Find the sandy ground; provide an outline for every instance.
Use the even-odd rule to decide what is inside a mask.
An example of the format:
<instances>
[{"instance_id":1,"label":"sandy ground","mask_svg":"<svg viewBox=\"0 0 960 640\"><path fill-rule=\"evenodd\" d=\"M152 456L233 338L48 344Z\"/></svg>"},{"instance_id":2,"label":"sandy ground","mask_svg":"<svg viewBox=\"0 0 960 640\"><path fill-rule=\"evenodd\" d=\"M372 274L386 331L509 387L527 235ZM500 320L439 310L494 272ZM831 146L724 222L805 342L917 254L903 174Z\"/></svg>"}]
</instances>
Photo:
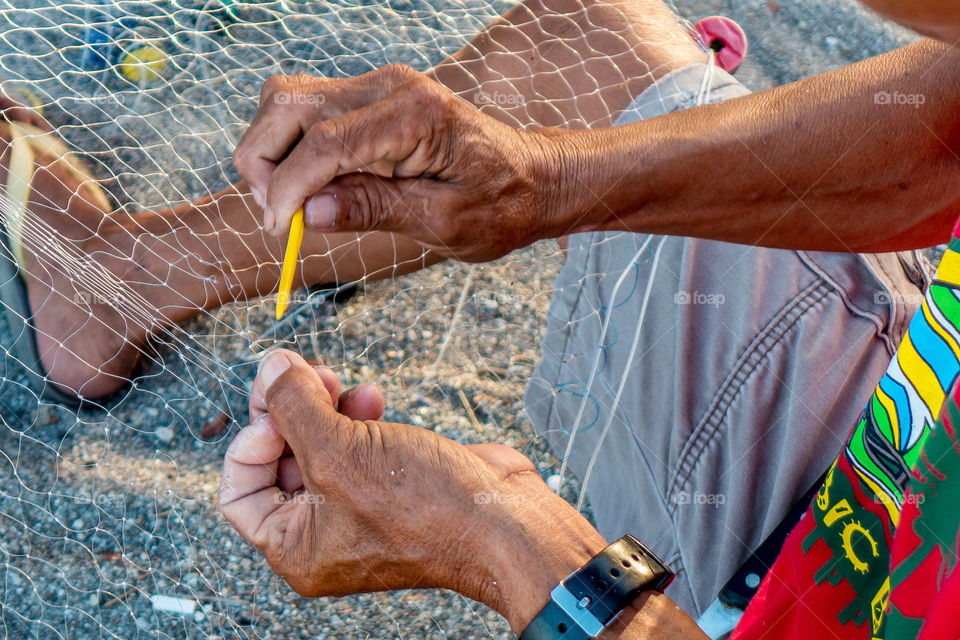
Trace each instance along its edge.
<instances>
[{"instance_id":1,"label":"sandy ground","mask_svg":"<svg viewBox=\"0 0 960 640\"><path fill-rule=\"evenodd\" d=\"M37 406L35 394L19 385L17 369L8 361L0 391L0 630L14 638L510 638L509 629L498 615L456 594L426 591L310 601L295 596L215 512L214 501L223 449L245 416L242 394L254 371L258 345L269 342L271 301L246 306L233 305L170 332L157 342L155 355L134 387L98 409L74 413L55 406ZM296 69L294 60L307 58L324 73L357 73L387 61L405 61L423 68L451 49L502 6L400 0L319 11L306 23L275 22L242 32L243 46L223 47L214 35L184 41L196 55L177 58L178 76L167 88L143 92L116 78L94 78L70 69L71 30L83 14L78 8L0 11L0 63L9 81L33 87L62 135L83 150L118 202L129 207L166 205L205 195L233 178L227 158L239 125L250 115L259 78L275 68ZM338 368L347 382L378 380L386 390L389 419L426 427L462 442L499 441L525 451L548 477L558 466L526 420L520 398L536 358L552 281L561 259L554 245L545 242L487 266L445 265L395 281L371 283L345 304L320 303L300 315L280 339ZM761 90L884 52L910 41L911 35L874 18L846 0L685 0L675 5L686 19L721 13L737 19L751 37L751 56L737 76L752 89ZM198 603L194 616L173 615L152 609L152 594L178 596ZM306 28L315 38L277 53L272 29ZM386 29L377 23L385 5L402 15ZM9 344L9 329L0 319L0 344ZM162 12L165 5L152 2L144 11ZM177 95L192 107L178 108Z\"/></svg>"}]
</instances>

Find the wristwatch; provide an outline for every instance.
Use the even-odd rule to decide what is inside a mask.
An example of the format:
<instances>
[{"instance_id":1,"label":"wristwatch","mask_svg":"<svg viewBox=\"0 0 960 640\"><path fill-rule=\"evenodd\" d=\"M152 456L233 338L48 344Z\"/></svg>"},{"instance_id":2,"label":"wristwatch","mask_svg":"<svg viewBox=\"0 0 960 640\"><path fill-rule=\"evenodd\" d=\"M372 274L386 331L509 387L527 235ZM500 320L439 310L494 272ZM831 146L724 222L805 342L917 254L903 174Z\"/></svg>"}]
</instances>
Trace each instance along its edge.
<instances>
[{"instance_id":1,"label":"wristwatch","mask_svg":"<svg viewBox=\"0 0 960 640\"><path fill-rule=\"evenodd\" d=\"M596 637L643 591L651 590L662 592L675 576L660 559L636 538L627 535L608 546L583 566L563 580L552 590L550 601L520 636L520 640L585 640Z\"/></svg>"}]
</instances>

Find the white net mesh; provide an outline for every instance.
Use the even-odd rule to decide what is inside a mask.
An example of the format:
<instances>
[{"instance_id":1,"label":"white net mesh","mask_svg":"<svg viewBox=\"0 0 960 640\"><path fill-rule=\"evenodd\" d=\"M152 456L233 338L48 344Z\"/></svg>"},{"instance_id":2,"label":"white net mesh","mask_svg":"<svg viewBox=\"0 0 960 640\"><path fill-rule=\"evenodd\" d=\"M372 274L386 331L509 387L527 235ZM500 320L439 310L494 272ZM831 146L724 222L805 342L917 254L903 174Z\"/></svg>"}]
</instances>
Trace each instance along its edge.
<instances>
[{"instance_id":1,"label":"white net mesh","mask_svg":"<svg viewBox=\"0 0 960 640\"><path fill-rule=\"evenodd\" d=\"M191 205L237 182L229 155L256 109L260 85L269 75L301 73L348 77L399 61L424 71L455 51L512 4L495 0L376 0L297 2L168 1L68 2L23 0L0 3L0 91L32 106L82 160L109 198L115 224L105 221L89 188L73 197L80 181L61 164L41 170L56 154L33 143L50 137L25 127L20 131L32 149L31 198L23 225L23 258L31 275L29 307L4 297L14 313L0 318L0 343L8 348L0 388L0 622L5 636L20 638L508 637L507 625L490 611L453 593L382 594L312 602L295 596L217 514L214 502L225 445L246 418L246 391L263 348L283 343L336 368L346 384L375 381L386 389L388 419L428 427L460 441L500 441L530 454L546 476L560 468L525 419L521 396L536 361L553 279L564 258L554 243L542 243L484 267L448 263L392 280L373 280L417 265L420 253L389 239L339 238L340 250L307 244L313 286L344 279L362 284L359 295L315 289L301 293L283 322L271 319L278 255L256 227L259 214L237 198L218 210ZM582 17L562 20L552 47L575 53L543 72L567 88L568 101L516 94L531 72L498 71L477 105L519 125L593 126L603 119L603 87L632 80L606 70L606 85L570 82L564 73L592 59L574 50ZM41 399L30 371L48 380L83 379L81 392L92 401L77 411ZM24 317L32 313L46 361L42 368L10 345L25 334ZM3 156L4 222L14 224L22 209L11 195L10 147ZM645 44L676 38L653 29ZM572 96L601 100L587 112ZM459 90L476 103L481 84ZM554 60L546 49L533 47L539 57ZM496 93L510 80L515 93ZM600 43L594 59L608 58ZM4 141L17 132L4 126ZM99 388L119 388L102 397Z\"/></svg>"},{"instance_id":2,"label":"white net mesh","mask_svg":"<svg viewBox=\"0 0 960 640\"><path fill-rule=\"evenodd\" d=\"M532 366L558 251L547 245L486 268L449 264L402 279L378 282L339 304L323 292L298 296L283 323L273 322L271 297L223 305L174 299L187 321L152 330L131 384L76 411L41 399L23 369L47 373L11 349L0 381L0 550L0 625L6 638L435 637L505 637L506 627L493 613L455 594L382 594L332 601L298 599L217 514L214 503L223 451L246 415L246 391L262 348L284 343L337 368L346 383L375 380L386 388L389 419L427 426L463 441L498 440L532 452L519 398ZM184 206L220 191L237 180L229 154L256 108L260 84L277 72L350 76L396 61L425 70L462 45L507 6L497 2L176 2L49 2L5 3L0 11L0 90L34 107L86 164L119 214ZM169 238L169 270L131 279L92 268L90 242L105 238L96 219L73 203L25 225L24 244L27 263L60 291L41 290L30 298L41 334L98 368L117 354L120 335L143 334L163 297L219 257L171 231L189 225L188 216L169 216L148 232ZM66 188L37 174L32 198L64 201ZM24 330L21 322L0 316L0 342L7 348ZM69 330L50 330L43 317L72 318ZM455 326L450 322L468 276L471 280ZM230 246L233 250L258 244L252 231ZM187 234L209 240L213 232L198 227ZM180 604L151 600L151 595L181 598ZM105 326L86 314L120 319Z\"/></svg>"}]
</instances>

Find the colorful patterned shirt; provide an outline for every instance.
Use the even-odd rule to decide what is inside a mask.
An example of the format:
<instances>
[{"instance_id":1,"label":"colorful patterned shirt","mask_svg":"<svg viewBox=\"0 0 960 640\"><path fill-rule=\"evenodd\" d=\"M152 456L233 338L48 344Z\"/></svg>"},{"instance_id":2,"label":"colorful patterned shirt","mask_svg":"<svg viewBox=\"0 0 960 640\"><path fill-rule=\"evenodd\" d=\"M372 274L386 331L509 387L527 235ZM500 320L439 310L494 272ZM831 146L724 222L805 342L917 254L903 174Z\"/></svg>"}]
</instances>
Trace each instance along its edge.
<instances>
[{"instance_id":1,"label":"colorful patterned shirt","mask_svg":"<svg viewBox=\"0 0 960 640\"><path fill-rule=\"evenodd\" d=\"M808 511L786 541L784 548L732 636L732 640L792 638L852 638L870 640L901 638L960 638L960 616L952 615L951 596L960 596L960 576L955 574L960 517L960 445L953 424L960 428L960 411L956 401L960 395L954 384L960 369L960 233L960 223L935 277L893 360L858 419L845 446Z\"/></svg>"}]
</instances>

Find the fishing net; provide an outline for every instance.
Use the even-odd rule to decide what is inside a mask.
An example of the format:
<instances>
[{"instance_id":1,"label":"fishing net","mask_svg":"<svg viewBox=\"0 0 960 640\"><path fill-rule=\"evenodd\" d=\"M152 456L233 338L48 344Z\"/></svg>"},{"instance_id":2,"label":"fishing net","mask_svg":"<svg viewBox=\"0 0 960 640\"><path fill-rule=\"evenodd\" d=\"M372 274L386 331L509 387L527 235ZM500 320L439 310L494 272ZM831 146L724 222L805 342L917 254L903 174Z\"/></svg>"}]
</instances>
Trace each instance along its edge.
<instances>
[{"instance_id":1,"label":"fishing net","mask_svg":"<svg viewBox=\"0 0 960 640\"><path fill-rule=\"evenodd\" d=\"M214 505L222 456L231 437L246 419L246 392L263 349L282 344L336 368L346 384L376 380L388 394L388 419L429 427L464 442L495 440L521 448L551 468L523 415L521 396L536 357L536 346L559 257L556 245L543 245L485 267L444 264L408 277L376 282L366 275L339 288L298 289L285 319L273 321L273 297L219 296L216 301L176 300L183 322L153 327L159 301L220 258L173 231L191 224L186 214L167 217L160 227L135 231L169 239L170 269L133 287L122 277L91 266L89 241L105 234L73 203L56 216L24 223L24 251L48 279L57 278L60 295L34 297L35 316L80 314L71 331L53 336L97 368L116 354L118 335L152 326L130 383L75 410L40 398L45 383L27 378L25 369L46 373L9 346L25 330L17 315L0 317L0 341L8 350L0 383L0 625L6 638L86 638L447 637L506 637L508 627L492 612L453 593L379 594L339 600L309 601L296 596L218 514ZM173 209L213 195L238 180L230 161L231 151L256 110L260 85L269 75L303 73L348 77L397 61L425 70L457 50L509 5L500 1L218 2L49 2L5 2L0 9L0 90L35 109L100 184L115 215ZM84 332L94 320L82 317L119 311L120 323ZM31 197L57 196L38 176ZM255 233L241 234L233 250L256 244ZM15 219L17 207L5 202L6 218ZM196 238L209 240L211 231L197 228Z\"/></svg>"},{"instance_id":2,"label":"fishing net","mask_svg":"<svg viewBox=\"0 0 960 640\"><path fill-rule=\"evenodd\" d=\"M510 637L505 621L476 603L450 593L378 594L318 602L297 597L215 511L221 459L231 437L246 420L246 393L263 349L282 344L335 368L346 384L375 381L386 389L387 419L427 427L462 442L499 441L530 454L546 478L561 469L525 418L522 395L538 356L538 343L562 254L555 243L540 243L486 266L449 262L409 275L384 279L392 270L413 271L421 255L382 241L368 269L348 250L325 278L297 291L285 319L272 318L278 259L264 255L253 209L236 214L245 229L221 235L205 210L191 206L237 182L230 153L256 110L260 84L272 74L356 75L395 62L426 70L460 48L513 3L497 0L359 0L300 2L19 0L0 3L0 91L33 108L103 189L81 188L81 203L56 183L77 170L58 164L52 179L28 164L33 198L47 199L58 214L23 218L11 191L21 173L5 171L12 153L4 154L4 222L22 229L23 260L57 291L31 296L32 310L5 299L15 313L0 316L0 343L6 351L0 382L0 623L6 638L279 638ZM104 397L86 387L87 404L76 410L40 397L50 374L13 347L32 311L42 347L60 344L63 371L82 363L108 373L136 357L130 380ZM489 110L517 106L512 95L476 90L462 96ZM17 129L36 159L53 157L32 143L51 138L42 125ZM551 125L584 127L596 124L593 118L572 118L543 104ZM121 235L89 212L99 204L127 222ZM332 248L303 257L321 261L335 254ZM136 336L133 348L122 346L124 337ZM652 248L637 259L647 265ZM136 242L119 248L117 237ZM146 222L144 211L162 212Z\"/></svg>"}]
</instances>

